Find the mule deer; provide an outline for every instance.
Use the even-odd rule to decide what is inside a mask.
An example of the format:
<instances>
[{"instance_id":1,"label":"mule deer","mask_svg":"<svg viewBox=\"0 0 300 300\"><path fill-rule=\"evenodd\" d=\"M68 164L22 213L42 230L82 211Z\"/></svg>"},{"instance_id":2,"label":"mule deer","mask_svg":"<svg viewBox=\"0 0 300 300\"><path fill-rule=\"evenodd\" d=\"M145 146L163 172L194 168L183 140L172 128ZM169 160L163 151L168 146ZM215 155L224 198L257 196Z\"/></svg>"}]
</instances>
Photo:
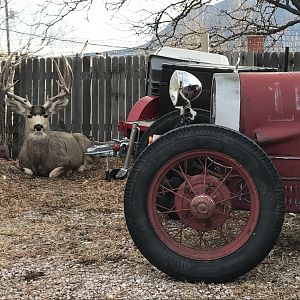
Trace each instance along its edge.
<instances>
[{"instance_id":1,"label":"mule deer","mask_svg":"<svg viewBox=\"0 0 300 300\"><path fill-rule=\"evenodd\" d=\"M85 151L91 146L91 142L83 134L77 133L72 134L64 132L51 131L49 124L49 117L65 107L68 103L71 89L73 76L71 67L65 57L63 57L63 76L56 62L54 61L56 71L58 75L60 91L57 95L50 98L47 96L44 104L40 106L31 104L28 99L23 98L13 93L12 89L14 85L13 81L15 66L12 65L12 57L10 57L4 66L0 76L0 83L2 91L7 95L5 102L12 111L25 117L25 134L24 141L19 156L19 166L26 174L42 176L56 177L70 170L76 169L80 172L86 169L89 157L85 157Z\"/></svg>"}]
</instances>

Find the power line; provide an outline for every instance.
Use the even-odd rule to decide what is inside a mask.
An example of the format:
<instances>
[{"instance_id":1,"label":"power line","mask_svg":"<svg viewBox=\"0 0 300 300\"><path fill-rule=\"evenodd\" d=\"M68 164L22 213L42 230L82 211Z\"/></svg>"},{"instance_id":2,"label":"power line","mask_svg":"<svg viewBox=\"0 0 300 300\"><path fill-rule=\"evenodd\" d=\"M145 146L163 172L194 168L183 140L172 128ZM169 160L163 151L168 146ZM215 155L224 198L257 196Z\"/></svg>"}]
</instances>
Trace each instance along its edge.
<instances>
[{"instance_id":1,"label":"power line","mask_svg":"<svg viewBox=\"0 0 300 300\"><path fill-rule=\"evenodd\" d=\"M28 33L19 31L11 29L10 28L10 32L12 32L24 35L38 37L44 39L48 39L56 41L67 42L77 44L84 44L87 42L85 41L78 41L69 39L45 36L43 35ZM129 49L131 47L126 46L126 47L118 45L112 46L114 45L96 43L92 42L88 42L89 45L93 46L97 46L113 48L125 49ZM1 31L6 31L6 29L2 28L0 28ZM133 48L137 48L139 47L135 47Z\"/></svg>"}]
</instances>

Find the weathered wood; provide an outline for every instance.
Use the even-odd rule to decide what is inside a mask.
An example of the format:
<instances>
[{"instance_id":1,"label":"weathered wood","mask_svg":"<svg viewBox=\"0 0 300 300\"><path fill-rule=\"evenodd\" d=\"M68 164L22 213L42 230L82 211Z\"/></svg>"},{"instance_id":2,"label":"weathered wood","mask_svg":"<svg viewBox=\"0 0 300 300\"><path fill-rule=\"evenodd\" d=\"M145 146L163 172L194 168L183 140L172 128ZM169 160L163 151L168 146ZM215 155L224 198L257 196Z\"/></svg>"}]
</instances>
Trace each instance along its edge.
<instances>
[{"instance_id":1,"label":"weathered wood","mask_svg":"<svg viewBox=\"0 0 300 300\"><path fill-rule=\"evenodd\" d=\"M34 100L33 102L32 95L32 75L33 69L32 62L32 58L28 58L26 64L26 78L26 88L25 92L29 100L32 104L36 104Z\"/></svg>"},{"instance_id":2,"label":"weathered wood","mask_svg":"<svg viewBox=\"0 0 300 300\"><path fill-rule=\"evenodd\" d=\"M34 106L39 104L39 82L40 66L40 61L38 58L34 58L32 62L32 96Z\"/></svg>"},{"instance_id":3,"label":"weathered wood","mask_svg":"<svg viewBox=\"0 0 300 300\"><path fill-rule=\"evenodd\" d=\"M242 66L246 66L247 64L247 53L245 51L241 51L240 54L240 61L239 65Z\"/></svg>"},{"instance_id":4,"label":"weathered wood","mask_svg":"<svg viewBox=\"0 0 300 300\"><path fill-rule=\"evenodd\" d=\"M46 97L51 97L52 93L52 60L51 58L47 58L46 61L46 93Z\"/></svg>"},{"instance_id":5,"label":"weathered wood","mask_svg":"<svg viewBox=\"0 0 300 300\"><path fill-rule=\"evenodd\" d=\"M236 65L237 62L239 57L239 53L238 52L234 52L232 55L231 63L232 65Z\"/></svg>"},{"instance_id":6,"label":"weathered wood","mask_svg":"<svg viewBox=\"0 0 300 300\"><path fill-rule=\"evenodd\" d=\"M262 53L255 53L255 65L260 67L264 66L264 57Z\"/></svg>"},{"instance_id":7,"label":"weathered wood","mask_svg":"<svg viewBox=\"0 0 300 300\"><path fill-rule=\"evenodd\" d=\"M83 59L78 56L76 56L73 61L73 67L72 65L74 79L73 77L72 96L72 131L75 132L81 132L82 130L82 86L81 82L82 64L82 60Z\"/></svg>"},{"instance_id":8,"label":"weathered wood","mask_svg":"<svg viewBox=\"0 0 300 300\"><path fill-rule=\"evenodd\" d=\"M111 58L107 56L106 61L106 88L105 107L105 120L104 133L105 131L104 140L108 141L112 139L111 130L112 130L111 117L111 112L112 104L111 100L112 90L112 85L111 81L112 77L111 68L112 68L111 63Z\"/></svg>"},{"instance_id":9,"label":"weathered wood","mask_svg":"<svg viewBox=\"0 0 300 300\"><path fill-rule=\"evenodd\" d=\"M139 99L140 98L144 96L145 96L146 92L146 81L145 83L146 75L146 71L145 58L144 56L140 56L140 64L139 73L139 77L140 83L139 81L140 91L140 95Z\"/></svg>"},{"instance_id":10,"label":"weathered wood","mask_svg":"<svg viewBox=\"0 0 300 300\"><path fill-rule=\"evenodd\" d=\"M99 113L99 97L98 99L99 91L99 80L98 82L99 77L98 62L99 58L97 57L93 57L92 62L92 67L91 82L92 88L91 97L92 105L91 103L92 108L91 117L91 126L92 136L93 140L99 140L98 134L99 130L99 117L98 119Z\"/></svg>"},{"instance_id":11,"label":"weathered wood","mask_svg":"<svg viewBox=\"0 0 300 300\"><path fill-rule=\"evenodd\" d=\"M39 80L38 85L38 105L42 105L45 103L46 95L45 91L46 83L46 72L45 59L43 58L41 58L39 62L39 72L38 76Z\"/></svg>"},{"instance_id":12,"label":"weathered wood","mask_svg":"<svg viewBox=\"0 0 300 300\"><path fill-rule=\"evenodd\" d=\"M54 61L56 62L59 67L59 60L58 58L54 58L52 61L53 66L52 67L53 72L52 75L53 78L52 83L52 89L51 98L59 93L58 79L59 80L58 74L56 69L54 65ZM59 125L59 114L53 114L51 118L51 128L54 130L60 130Z\"/></svg>"},{"instance_id":13,"label":"weathered wood","mask_svg":"<svg viewBox=\"0 0 300 300\"><path fill-rule=\"evenodd\" d=\"M139 69L139 60L138 56L134 56L133 58L132 73L132 97L133 101L132 105L140 98L139 89L139 73L138 75Z\"/></svg>"},{"instance_id":14,"label":"weathered wood","mask_svg":"<svg viewBox=\"0 0 300 300\"><path fill-rule=\"evenodd\" d=\"M23 119L23 125L24 123L24 118L23 118L18 114L12 114L12 112L10 112L12 115L12 122L11 127L9 130L11 139L9 143L11 154L13 159L17 159L19 152L18 146L19 136L19 128L20 120ZM20 65L16 68L15 73L15 81L14 90L15 94L20 95L20 71L21 65Z\"/></svg>"},{"instance_id":15,"label":"weathered wood","mask_svg":"<svg viewBox=\"0 0 300 300\"><path fill-rule=\"evenodd\" d=\"M271 55L270 67L278 68L279 66L279 55L277 53L273 52Z\"/></svg>"},{"instance_id":16,"label":"weathered wood","mask_svg":"<svg viewBox=\"0 0 300 300\"><path fill-rule=\"evenodd\" d=\"M300 52L295 52L294 55L294 71L300 71Z\"/></svg>"},{"instance_id":17,"label":"weathered wood","mask_svg":"<svg viewBox=\"0 0 300 300\"><path fill-rule=\"evenodd\" d=\"M27 74L27 63L26 59L22 59L24 60L21 60L20 71L21 69L19 76L20 80L20 84L19 88L20 96L24 98L27 94L27 84L26 84L28 79ZM17 153L19 153L24 141L24 135L25 121L24 117L20 117L18 125L18 138L17 149Z\"/></svg>"},{"instance_id":18,"label":"weathered wood","mask_svg":"<svg viewBox=\"0 0 300 300\"><path fill-rule=\"evenodd\" d=\"M83 72L82 76L83 84L83 106L82 104L83 112L83 124L82 131L85 136L89 137L91 133L91 126L90 122L91 110L91 66L90 57L85 56L83 59Z\"/></svg>"},{"instance_id":19,"label":"weathered wood","mask_svg":"<svg viewBox=\"0 0 300 300\"><path fill-rule=\"evenodd\" d=\"M284 71L285 63L285 54L286 53L282 52L280 54L279 52L278 59L278 70L280 71Z\"/></svg>"},{"instance_id":20,"label":"weathered wood","mask_svg":"<svg viewBox=\"0 0 300 300\"><path fill-rule=\"evenodd\" d=\"M123 56L119 58L119 84L118 88L119 102L119 117L118 121L121 120L125 120L126 118L126 113L125 115L126 109L126 105L125 96L126 98L125 89L126 84L125 65L125 57ZM117 137L120 138L120 134L121 133L117 132Z\"/></svg>"},{"instance_id":21,"label":"weathered wood","mask_svg":"<svg viewBox=\"0 0 300 300\"><path fill-rule=\"evenodd\" d=\"M131 109L133 104L132 87L132 58L131 56L127 56L125 59L125 64L126 64L125 68L126 84L126 91L125 110L126 118L127 118Z\"/></svg>"},{"instance_id":22,"label":"weathered wood","mask_svg":"<svg viewBox=\"0 0 300 300\"><path fill-rule=\"evenodd\" d=\"M98 97L99 113L99 131L98 135L99 141L104 141L105 139L105 120L106 122L105 115L105 91L106 83L105 79L106 73L106 60L104 57L100 57L97 66L99 82L99 93Z\"/></svg>"},{"instance_id":23,"label":"weathered wood","mask_svg":"<svg viewBox=\"0 0 300 300\"><path fill-rule=\"evenodd\" d=\"M119 91L118 86L119 72L118 57L113 57L112 60L112 69L111 88L112 88L111 93L111 112L112 132L112 138L117 138L118 135L117 126L118 121L119 117L119 102L119 97L118 93Z\"/></svg>"},{"instance_id":24,"label":"weathered wood","mask_svg":"<svg viewBox=\"0 0 300 300\"><path fill-rule=\"evenodd\" d=\"M69 102L64 111L64 120L65 118L64 129L65 127L64 131L68 132L72 132L72 90L71 92L71 96L69 98ZM72 60L71 58L67 58L69 64L72 66Z\"/></svg>"},{"instance_id":25,"label":"weathered wood","mask_svg":"<svg viewBox=\"0 0 300 300\"><path fill-rule=\"evenodd\" d=\"M266 67L270 67L271 65L271 53L267 52L265 53L264 54L263 61L263 65Z\"/></svg>"},{"instance_id":26,"label":"weathered wood","mask_svg":"<svg viewBox=\"0 0 300 300\"><path fill-rule=\"evenodd\" d=\"M249 52L245 54L246 58L245 59L245 66L254 66L255 64L255 56L253 52Z\"/></svg>"}]
</instances>

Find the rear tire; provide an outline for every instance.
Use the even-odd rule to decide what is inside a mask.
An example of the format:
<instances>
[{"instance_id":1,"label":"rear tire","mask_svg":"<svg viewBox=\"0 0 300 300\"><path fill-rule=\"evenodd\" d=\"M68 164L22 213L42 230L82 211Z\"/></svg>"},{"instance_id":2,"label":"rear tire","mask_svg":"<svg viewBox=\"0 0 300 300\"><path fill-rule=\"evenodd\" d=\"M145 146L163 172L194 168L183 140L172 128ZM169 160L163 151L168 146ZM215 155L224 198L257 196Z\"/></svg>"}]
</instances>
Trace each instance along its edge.
<instances>
[{"instance_id":1,"label":"rear tire","mask_svg":"<svg viewBox=\"0 0 300 300\"><path fill-rule=\"evenodd\" d=\"M273 247L280 233L284 217L284 199L281 181L271 161L259 146L244 136L231 130L211 125L192 125L176 129L165 135L149 146L137 160L129 176L126 187L124 203L127 226L136 246L147 259L160 270L177 279L193 282L224 282L232 280L252 269L263 260ZM175 205L161 209L160 199L170 192L174 194ZM169 179L173 174L181 179L174 186ZM168 216L176 212L179 216L178 221Z\"/></svg>"}]
</instances>

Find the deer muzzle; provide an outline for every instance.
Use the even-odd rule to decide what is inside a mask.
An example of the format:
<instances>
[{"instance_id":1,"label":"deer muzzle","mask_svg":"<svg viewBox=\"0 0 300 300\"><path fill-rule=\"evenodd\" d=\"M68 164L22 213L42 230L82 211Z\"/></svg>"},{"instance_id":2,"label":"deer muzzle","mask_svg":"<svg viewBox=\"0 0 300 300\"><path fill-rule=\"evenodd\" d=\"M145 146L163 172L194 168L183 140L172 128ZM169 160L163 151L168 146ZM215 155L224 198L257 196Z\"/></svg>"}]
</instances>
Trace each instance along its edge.
<instances>
[{"instance_id":1,"label":"deer muzzle","mask_svg":"<svg viewBox=\"0 0 300 300\"><path fill-rule=\"evenodd\" d=\"M44 126L41 124L38 124L34 125L34 130L39 132L42 131L42 130Z\"/></svg>"}]
</instances>

